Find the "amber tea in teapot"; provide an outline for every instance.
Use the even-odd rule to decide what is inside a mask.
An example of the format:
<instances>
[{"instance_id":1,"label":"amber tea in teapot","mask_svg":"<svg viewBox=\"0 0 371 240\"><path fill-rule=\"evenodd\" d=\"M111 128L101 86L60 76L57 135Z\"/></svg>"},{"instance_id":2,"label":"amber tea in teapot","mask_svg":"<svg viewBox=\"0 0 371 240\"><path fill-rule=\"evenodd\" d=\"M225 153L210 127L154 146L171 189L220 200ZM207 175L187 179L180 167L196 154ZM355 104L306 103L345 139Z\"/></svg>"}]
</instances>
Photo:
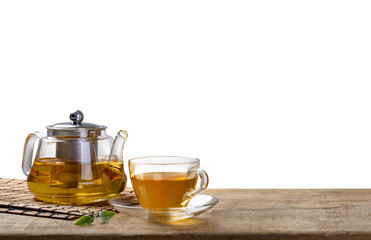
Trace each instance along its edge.
<instances>
[{"instance_id":1,"label":"amber tea in teapot","mask_svg":"<svg viewBox=\"0 0 371 240\"><path fill-rule=\"evenodd\" d=\"M56 202L64 204L74 203L75 204L80 204L92 202L99 200L106 200L124 190L127 180L125 174L123 174L123 163L118 161L103 161L92 163L84 164L72 162L60 161L56 159L50 159L46 158L35 160L31 169L28 179L28 184L30 191L34 194L37 199L49 202ZM103 184L102 178L105 178L105 184Z\"/></svg>"},{"instance_id":2,"label":"amber tea in teapot","mask_svg":"<svg viewBox=\"0 0 371 240\"><path fill-rule=\"evenodd\" d=\"M82 204L107 200L123 191L126 185L127 179L124 171L122 155L123 147L127 136L127 132L123 130L119 132L114 140L105 133L106 126L87 123L82 123L83 116L81 111L77 111L69 116L73 123L61 123L47 126L48 131L46 136L37 132L29 134L25 144L22 167L25 174L28 175L27 181L30 192L34 194L35 198L47 202L52 202L64 204ZM32 158L34 146L37 139L39 140L35 159L32 164Z\"/></svg>"}]
</instances>

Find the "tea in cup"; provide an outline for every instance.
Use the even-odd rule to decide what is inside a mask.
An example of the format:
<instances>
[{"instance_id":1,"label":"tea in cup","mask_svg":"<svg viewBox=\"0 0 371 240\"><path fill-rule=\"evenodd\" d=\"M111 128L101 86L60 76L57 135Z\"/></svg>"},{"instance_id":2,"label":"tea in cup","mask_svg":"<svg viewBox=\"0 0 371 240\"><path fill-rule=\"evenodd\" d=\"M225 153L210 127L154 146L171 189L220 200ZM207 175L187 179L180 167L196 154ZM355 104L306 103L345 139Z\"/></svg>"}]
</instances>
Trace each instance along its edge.
<instances>
[{"instance_id":1,"label":"tea in cup","mask_svg":"<svg viewBox=\"0 0 371 240\"><path fill-rule=\"evenodd\" d=\"M146 157L130 159L129 162L129 166L131 181L136 195L141 206L144 208L157 211L158 210L166 211L175 208L179 208L186 207L192 197L204 191L208 184L208 176L204 170L200 169L200 160L195 158L178 157L170 156L159 156L157 157ZM199 187L196 188L198 177L200 177L201 182Z\"/></svg>"}]
</instances>

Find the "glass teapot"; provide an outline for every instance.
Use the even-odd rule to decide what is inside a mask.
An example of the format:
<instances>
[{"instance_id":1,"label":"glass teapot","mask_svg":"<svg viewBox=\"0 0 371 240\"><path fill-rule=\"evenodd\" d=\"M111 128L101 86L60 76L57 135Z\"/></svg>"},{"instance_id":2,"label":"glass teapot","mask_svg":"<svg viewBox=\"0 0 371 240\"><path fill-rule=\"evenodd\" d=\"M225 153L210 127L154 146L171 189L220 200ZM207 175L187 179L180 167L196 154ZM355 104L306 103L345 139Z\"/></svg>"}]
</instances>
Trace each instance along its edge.
<instances>
[{"instance_id":1,"label":"glass teapot","mask_svg":"<svg viewBox=\"0 0 371 240\"><path fill-rule=\"evenodd\" d=\"M29 134L25 142L22 165L23 172L28 176L27 181L30 192L34 194L35 198L47 202L52 202L64 204L82 204L103 201L117 195L124 190L127 180L123 166L123 147L128 135L124 130L119 131L114 139L105 132L106 126L83 122L84 115L80 110L70 114L70 122L59 123L47 126L47 135L37 132ZM33 154L34 149L38 150Z\"/></svg>"}]
</instances>

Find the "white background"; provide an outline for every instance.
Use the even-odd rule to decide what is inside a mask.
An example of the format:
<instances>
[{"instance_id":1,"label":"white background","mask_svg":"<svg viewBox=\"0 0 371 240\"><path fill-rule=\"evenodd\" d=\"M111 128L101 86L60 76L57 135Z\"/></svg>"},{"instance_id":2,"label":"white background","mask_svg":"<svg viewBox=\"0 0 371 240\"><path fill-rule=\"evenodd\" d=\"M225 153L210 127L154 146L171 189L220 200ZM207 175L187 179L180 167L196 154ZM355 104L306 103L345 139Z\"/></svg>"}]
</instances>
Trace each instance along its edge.
<instances>
[{"instance_id":1,"label":"white background","mask_svg":"<svg viewBox=\"0 0 371 240\"><path fill-rule=\"evenodd\" d=\"M1 0L0 5L0 102L1 106L0 177L25 178L20 168L24 141L28 133L36 130L45 131L45 125L68 121L69 113L77 109L84 111L85 121L107 125L109 135L114 136L119 129L126 129L130 135L124 150L126 165L129 158L152 155L177 155L201 158L201 165L209 174L211 188L369 188L371 184L370 170L371 142L371 1L240 1L234 0L140 1L50 0L38 1Z\"/></svg>"}]
</instances>

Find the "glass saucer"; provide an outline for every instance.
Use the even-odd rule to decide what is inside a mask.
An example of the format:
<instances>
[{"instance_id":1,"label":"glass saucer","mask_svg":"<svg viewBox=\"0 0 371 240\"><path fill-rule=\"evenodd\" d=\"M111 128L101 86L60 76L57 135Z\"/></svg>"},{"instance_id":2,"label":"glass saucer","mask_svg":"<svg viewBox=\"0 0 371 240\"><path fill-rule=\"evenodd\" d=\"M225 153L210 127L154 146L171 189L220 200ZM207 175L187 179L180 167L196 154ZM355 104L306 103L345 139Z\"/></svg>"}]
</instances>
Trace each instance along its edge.
<instances>
[{"instance_id":1,"label":"glass saucer","mask_svg":"<svg viewBox=\"0 0 371 240\"><path fill-rule=\"evenodd\" d=\"M145 209L140 206L135 194L127 194L129 195L120 196L112 198L109 201L110 205L120 212L129 215L144 218L153 221L167 222L170 221L177 221L193 217L209 210L219 202L218 198L208 195L204 194L200 194L192 197L187 206L183 208L170 208L165 210L167 211L161 210L157 211Z\"/></svg>"}]
</instances>

